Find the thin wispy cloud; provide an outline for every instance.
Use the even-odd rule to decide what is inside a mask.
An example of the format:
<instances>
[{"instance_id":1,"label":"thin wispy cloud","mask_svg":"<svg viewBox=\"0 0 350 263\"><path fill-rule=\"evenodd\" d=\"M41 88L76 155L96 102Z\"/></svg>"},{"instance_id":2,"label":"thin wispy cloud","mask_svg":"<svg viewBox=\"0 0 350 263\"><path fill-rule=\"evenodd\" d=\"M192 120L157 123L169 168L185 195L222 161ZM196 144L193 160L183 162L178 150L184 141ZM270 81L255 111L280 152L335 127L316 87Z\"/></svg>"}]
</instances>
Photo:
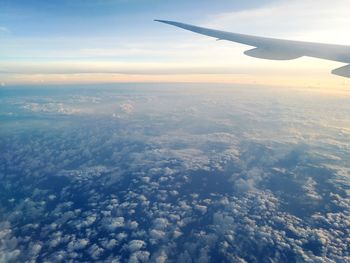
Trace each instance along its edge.
<instances>
[{"instance_id":1,"label":"thin wispy cloud","mask_svg":"<svg viewBox=\"0 0 350 263\"><path fill-rule=\"evenodd\" d=\"M345 0L338 0L332 1L322 0L318 1L314 0L306 0L302 1L281 1L261 7L233 12L224 12L213 16L205 23L209 26L248 33L283 37L303 40L318 41L345 44L350 44L349 28L350 22L350 16L349 1Z\"/></svg>"},{"instance_id":2,"label":"thin wispy cloud","mask_svg":"<svg viewBox=\"0 0 350 263\"><path fill-rule=\"evenodd\" d=\"M10 31L7 27L1 26L0 27L0 33L9 33Z\"/></svg>"},{"instance_id":3,"label":"thin wispy cloud","mask_svg":"<svg viewBox=\"0 0 350 263\"><path fill-rule=\"evenodd\" d=\"M48 62L12 62L0 63L0 74L80 74L99 73L110 74L135 74L152 75L175 74L208 74L239 73L239 71L226 67L215 67L208 64L192 64L187 66L180 63L168 63L166 64L158 62L153 63L149 62L145 63L135 62L104 62L106 61L94 62L58 61Z\"/></svg>"}]
</instances>

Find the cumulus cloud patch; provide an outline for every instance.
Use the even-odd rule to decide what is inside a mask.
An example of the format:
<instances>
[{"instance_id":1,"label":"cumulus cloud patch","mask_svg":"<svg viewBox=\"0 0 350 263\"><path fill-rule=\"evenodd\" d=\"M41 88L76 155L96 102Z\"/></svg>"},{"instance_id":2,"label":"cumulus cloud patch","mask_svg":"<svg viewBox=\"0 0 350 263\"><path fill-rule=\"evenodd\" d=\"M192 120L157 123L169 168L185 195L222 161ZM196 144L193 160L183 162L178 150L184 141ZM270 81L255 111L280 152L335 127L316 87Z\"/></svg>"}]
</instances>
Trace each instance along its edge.
<instances>
[{"instance_id":1,"label":"cumulus cloud patch","mask_svg":"<svg viewBox=\"0 0 350 263\"><path fill-rule=\"evenodd\" d=\"M349 148L344 134L337 125L345 118L343 113L336 116L334 108L341 107L341 112L349 108L350 103L337 102L332 107L324 106L323 99L313 96L300 98L295 94L243 89L231 90L222 93L202 92L188 99L188 90L183 94L177 89L170 94L138 92L138 96L112 91L92 92L91 98L79 98L95 106L113 103L105 109L106 115L68 116L57 120L58 126L43 129L34 118L48 116L39 110L36 115L26 115L33 127L19 128L1 137L0 178L5 187L1 190L2 216L7 220L0 224L0 261L56 261L160 262L178 259L182 262L234 261L239 262L260 260L282 262L289 260L316 261L348 261L349 211L350 205L346 186L349 168L346 162ZM138 112L122 113L120 105L129 102ZM110 118L113 112L123 114L124 118ZM48 97L36 100L48 102ZM331 118L324 112L333 114Z\"/></svg>"},{"instance_id":2,"label":"cumulus cloud patch","mask_svg":"<svg viewBox=\"0 0 350 263\"><path fill-rule=\"evenodd\" d=\"M48 103L44 104L34 103L28 103L22 106L22 108L29 111L37 113L55 113L67 115L72 115L81 113L81 110L67 105L65 105L62 103Z\"/></svg>"}]
</instances>

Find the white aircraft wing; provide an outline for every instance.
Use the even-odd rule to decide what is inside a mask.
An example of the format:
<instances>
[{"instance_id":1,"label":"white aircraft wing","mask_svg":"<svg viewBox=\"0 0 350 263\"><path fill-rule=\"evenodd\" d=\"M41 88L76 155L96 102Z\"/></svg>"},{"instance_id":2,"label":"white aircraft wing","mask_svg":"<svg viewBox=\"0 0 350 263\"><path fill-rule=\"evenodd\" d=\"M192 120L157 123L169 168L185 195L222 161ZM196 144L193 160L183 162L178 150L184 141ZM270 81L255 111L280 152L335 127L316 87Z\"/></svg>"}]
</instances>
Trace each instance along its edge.
<instances>
[{"instance_id":1,"label":"white aircraft wing","mask_svg":"<svg viewBox=\"0 0 350 263\"><path fill-rule=\"evenodd\" d=\"M263 37L234 33L205 28L173 21L161 20L155 20L155 21L168 24L201 34L216 38L220 40L226 40L244 44L255 48L243 52L247 55L258 58L274 60L290 60L305 56L330 60L345 63L350 63L350 46L340 45L326 44L279 39ZM336 75L350 78L350 64L334 70L331 72Z\"/></svg>"}]
</instances>

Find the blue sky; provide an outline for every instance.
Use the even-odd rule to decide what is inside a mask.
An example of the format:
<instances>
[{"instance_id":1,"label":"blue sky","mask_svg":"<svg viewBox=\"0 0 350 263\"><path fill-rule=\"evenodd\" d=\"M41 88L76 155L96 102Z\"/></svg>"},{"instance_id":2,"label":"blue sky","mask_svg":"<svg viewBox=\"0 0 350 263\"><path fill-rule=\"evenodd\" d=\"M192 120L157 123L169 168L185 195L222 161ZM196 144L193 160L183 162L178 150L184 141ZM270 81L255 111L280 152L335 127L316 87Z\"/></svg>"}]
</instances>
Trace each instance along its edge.
<instances>
[{"instance_id":1,"label":"blue sky","mask_svg":"<svg viewBox=\"0 0 350 263\"><path fill-rule=\"evenodd\" d=\"M177 1L143 0L129 0L83 1L79 0L75 1L70 1L66 0L60 1L55 0L51 1L21 1L1 0L1 13L0 22L1 26L10 30L13 36L22 37L30 37L79 36L83 37L88 36L109 36L112 34L121 34L125 36L137 33L146 37L146 35L163 32L162 28L152 22L153 19L162 18L194 22L203 19L208 16L228 10L232 11L239 10L262 5L265 1L235 1L223 0L218 3L206 0L202 1L189 1L181 0Z\"/></svg>"},{"instance_id":2,"label":"blue sky","mask_svg":"<svg viewBox=\"0 0 350 263\"><path fill-rule=\"evenodd\" d=\"M32 1L0 0L0 78L2 85L21 83L86 82L106 80L115 81L177 81L204 82L209 81L245 83L249 82L266 84L288 82L285 78L274 78L277 71L288 72L288 78L296 79L292 74L312 76L315 86L320 78L319 74L328 73L333 62L316 62L307 60L302 63L294 62L282 64L275 62L260 61L245 57L241 54L247 47L226 42L219 43L211 39L154 22L153 19L163 19L179 21L236 32L276 37L336 43L350 43L350 37L343 32L348 32L350 21L347 0L337 0L333 3L325 0L286 1L282 0L212 1L207 0L197 1L126 0L86 1L79 0L75 1ZM309 68L313 64L311 75L304 70ZM267 80L267 72L272 73Z\"/></svg>"}]
</instances>

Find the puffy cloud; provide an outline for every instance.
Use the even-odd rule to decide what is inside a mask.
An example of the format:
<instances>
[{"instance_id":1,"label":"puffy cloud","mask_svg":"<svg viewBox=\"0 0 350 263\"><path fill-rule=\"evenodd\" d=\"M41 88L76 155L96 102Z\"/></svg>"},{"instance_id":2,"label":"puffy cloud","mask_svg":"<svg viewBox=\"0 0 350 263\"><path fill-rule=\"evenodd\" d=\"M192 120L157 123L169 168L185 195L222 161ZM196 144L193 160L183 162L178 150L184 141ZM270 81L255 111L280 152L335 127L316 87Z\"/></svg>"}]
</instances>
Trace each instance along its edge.
<instances>
[{"instance_id":1,"label":"puffy cloud","mask_svg":"<svg viewBox=\"0 0 350 263\"><path fill-rule=\"evenodd\" d=\"M314 179L310 177L308 178L307 178L306 182L302 188L306 191L307 195L307 196L316 201L317 201L323 198L316 192L315 186L318 184L313 180Z\"/></svg>"},{"instance_id":2,"label":"puffy cloud","mask_svg":"<svg viewBox=\"0 0 350 263\"><path fill-rule=\"evenodd\" d=\"M168 225L168 220L165 218L156 218L153 223L155 228L158 229L165 229Z\"/></svg>"},{"instance_id":3,"label":"puffy cloud","mask_svg":"<svg viewBox=\"0 0 350 263\"><path fill-rule=\"evenodd\" d=\"M155 258L155 262L158 263L163 263L167 262L167 258L168 258L165 252L165 251L162 250Z\"/></svg>"},{"instance_id":4,"label":"puffy cloud","mask_svg":"<svg viewBox=\"0 0 350 263\"><path fill-rule=\"evenodd\" d=\"M89 247L88 251L92 259L97 260L99 259L104 250L102 250L104 249L95 244L94 244L90 247Z\"/></svg>"},{"instance_id":5,"label":"puffy cloud","mask_svg":"<svg viewBox=\"0 0 350 263\"><path fill-rule=\"evenodd\" d=\"M93 103L94 99L80 98L96 107L103 104L108 112L105 116L65 116L61 127L40 129L35 120L30 133L19 131L0 138L1 153L0 176L3 186L3 215L9 222L0 229L0 261L34 261L40 259L54 262L61 261L98 260L111 262L115 260L137 262L178 259L183 262L212 260L238 262L263 260L281 262L289 260L316 261L348 261L349 239L349 200L346 189L348 146L347 133L341 132L335 125L319 128L326 123L343 123L344 115L321 107L324 103L312 96L306 108L295 99L267 89L262 92L256 89L243 91L203 93L188 99L176 91L176 99L156 94L132 96L132 103L139 112L128 119L111 119L111 112L120 112L119 104L129 101L128 95L105 93L106 98ZM325 112L333 112L336 121L327 119ZM317 104L317 110L310 110L311 102ZM197 110L189 112L183 110L194 106ZM348 104L344 103L342 112L347 112ZM108 100L113 102L114 107L108 107ZM341 100L336 100L337 105L341 105ZM318 113L320 106L324 112Z\"/></svg>"},{"instance_id":6,"label":"puffy cloud","mask_svg":"<svg viewBox=\"0 0 350 263\"><path fill-rule=\"evenodd\" d=\"M146 246L146 243L142 240L132 240L128 243L127 247L130 252L134 252L140 250Z\"/></svg>"},{"instance_id":7,"label":"puffy cloud","mask_svg":"<svg viewBox=\"0 0 350 263\"><path fill-rule=\"evenodd\" d=\"M150 232L150 238L156 240L153 242L157 242L158 239L161 239L165 237L165 232L160 230L154 229L153 228Z\"/></svg>"},{"instance_id":8,"label":"puffy cloud","mask_svg":"<svg viewBox=\"0 0 350 263\"><path fill-rule=\"evenodd\" d=\"M105 240L101 242L102 246L106 249L109 249L110 250L114 248L114 247L118 245L118 241L115 239L111 239L109 240Z\"/></svg>"},{"instance_id":9,"label":"puffy cloud","mask_svg":"<svg viewBox=\"0 0 350 263\"><path fill-rule=\"evenodd\" d=\"M81 226L84 227L88 227L95 223L95 222L97 218L97 216L93 214L94 215L90 215L82 222Z\"/></svg>"},{"instance_id":10,"label":"puffy cloud","mask_svg":"<svg viewBox=\"0 0 350 263\"><path fill-rule=\"evenodd\" d=\"M251 179L244 180L243 178L239 178L234 184L235 189L239 192L245 193L245 192L254 190L254 187L255 181Z\"/></svg>"},{"instance_id":11,"label":"puffy cloud","mask_svg":"<svg viewBox=\"0 0 350 263\"><path fill-rule=\"evenodd\" d=\"M108 224L108 228L112 230L114 230L118 228L124 227L125 223L124 221L125 221L123 217L116 217L118 218L113 218L109 220Z\"/></svg>"},{"instance_id":12,"label":"puffy cloud","mask_svg":"<svg viewBox=\"0 0 350 263\"><path fill-rule=\"evenodd\" d=\"M207 211L207 207L203 205L195 205L195 207L194 208L203 214L205 214Z\"/></svg>"},{"instance_id":13,"label":"puffy cloud","mask_svg":"<svg viewBox=\"0 0 350 263\"><path fill-rule=\"evenodd\" d=\"M123 113L130 114L134 112L134 106L132 104L128 103L124 103L120 105L120 109L121 109Z\"/></svg>"},{"instance_id":14,"label":"puffy cloud","mask_svg":"<svg viewBox=\"0 0 350 263\"><path fill-rule=\"evenodd\" d=\"M17 246L18 242L16 237L12 234L11 224L7 221L3 222L0 222L0 262L16 262L19 257L21 253L21 251ZM34 247L35 252L38 252L38 248Z\"/></svg>"},{"instance_id":15,"label":"puffy cloud","mask_svg":"<svg viewBox=\"0 0 350 263\"><path fill-rule=\"evenodd\" d=\"M64 104L62 103L48 103L44 104L34 103L28 103L22 106L22 108L29 111L37 113L56 113L60 114L69 115L77 114L81 113L81 110Z\"/></svg>"},{"instance_id":16,"label":"puffy cloud","mask_svg":"<svg viewBox=\"0 0 350 263\"><path fill-rule=\"evenodd\" d=\"M148 262L148 261L150 254L148 251L137 251L133 253L132 253L128 261L130 263L147 262Z\"/></svg>"},{"instance_id":17,"label":"puffy cloud","mask_svg":"<svg viewBox=\"0 0 350 263\"><path fill-rule=\"evenodd\" d=\"M73 240L69 243L67 248L68 248L69 251L79 250L84 249L89 243L89 241L90 240L82 238L84 239Z\"/></svg>"}]
</instances>

